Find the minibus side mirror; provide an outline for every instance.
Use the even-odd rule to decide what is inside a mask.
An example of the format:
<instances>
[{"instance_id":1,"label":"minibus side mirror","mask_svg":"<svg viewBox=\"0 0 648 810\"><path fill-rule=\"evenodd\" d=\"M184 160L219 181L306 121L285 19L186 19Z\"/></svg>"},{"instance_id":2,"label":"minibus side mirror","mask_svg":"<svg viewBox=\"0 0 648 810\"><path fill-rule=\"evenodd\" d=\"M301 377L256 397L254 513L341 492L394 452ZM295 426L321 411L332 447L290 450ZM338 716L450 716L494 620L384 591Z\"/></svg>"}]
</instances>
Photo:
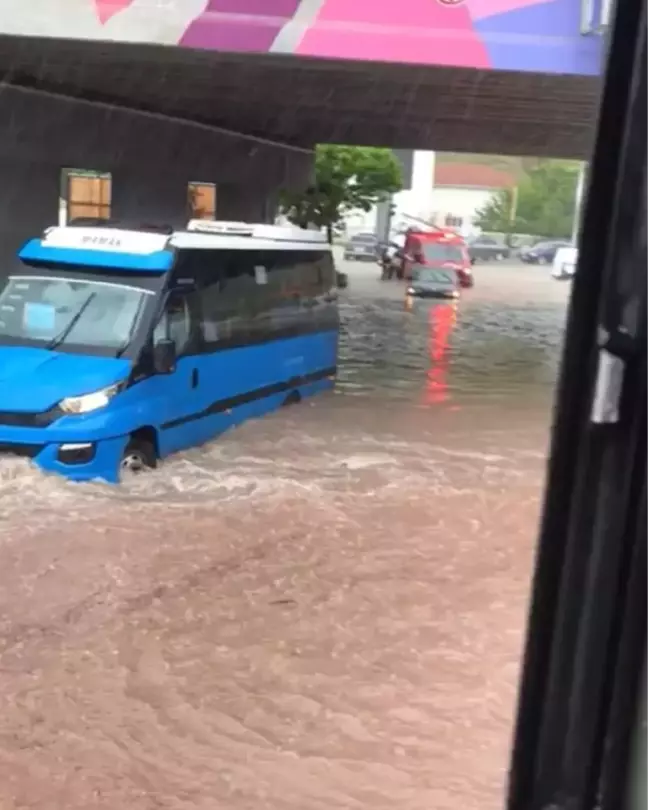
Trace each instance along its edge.
<instances>
[{"instance_id":1,"label":"minibus side mirror","mask_svg":"<svg viewBox=\"0 0 648 810\"><path fill-rule=\"evenodd\" d=\"M162 338L154 346L153 358L154 368L157 373L162 374L167 374L171 373L175 370L177 357L175 341L168 338Z\"/></svg>"}]
</instances>

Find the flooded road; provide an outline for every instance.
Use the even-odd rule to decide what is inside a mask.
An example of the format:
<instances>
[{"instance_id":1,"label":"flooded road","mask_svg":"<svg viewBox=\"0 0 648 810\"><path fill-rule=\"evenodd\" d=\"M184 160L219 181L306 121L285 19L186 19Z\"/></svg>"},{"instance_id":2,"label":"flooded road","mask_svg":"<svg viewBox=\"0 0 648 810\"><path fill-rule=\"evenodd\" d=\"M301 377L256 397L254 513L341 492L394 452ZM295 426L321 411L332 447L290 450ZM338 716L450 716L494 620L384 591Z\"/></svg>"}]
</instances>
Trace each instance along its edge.
<instances>
[{"instance_id":1,"label":"flooded road","mask_svg":"<svg viewBox=\"0 0 648 810\"><path fill-rule=\"evenodd\" d=\"M549 280L547 269L478 265L477 284L455 307L442 303L405 311L400 285L378 282L376 266L350 264L351 288L343 294L340 374L337 391L247 425L118 488L72 484L41 475L20 461L0 461L0 809L132 810L361 810L377 808L494 810L501 808L553 392L569 287Z\"/></svg>"}]
</instances>

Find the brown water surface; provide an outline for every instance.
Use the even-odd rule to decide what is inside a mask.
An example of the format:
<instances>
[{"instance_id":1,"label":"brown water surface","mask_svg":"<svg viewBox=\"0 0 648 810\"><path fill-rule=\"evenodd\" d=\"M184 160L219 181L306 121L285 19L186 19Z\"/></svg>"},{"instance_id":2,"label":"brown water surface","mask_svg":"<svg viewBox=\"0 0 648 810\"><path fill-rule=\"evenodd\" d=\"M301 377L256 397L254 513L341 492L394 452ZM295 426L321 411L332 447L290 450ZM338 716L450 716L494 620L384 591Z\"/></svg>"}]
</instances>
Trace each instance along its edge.
<instances>
[{"instance_id":1,"label":"brown water surface","mask_svg":"<svg viewBox=\"0 0 648 810\"><path fill-rule=\"evenodd\" d=\"M21 462L0 460L0 809L89 810L96 808L147 810L374 810L495 810L502 805L555 375L568 290L539 268L477 266L477 285L457 305L425 304L406 312L400 285L378 283L376 267L350 265L351 287L344 295L339 383L336 392L246 425L208 446L170 460L158 470L115 487L75 484L44 476Z\"/></svg>"}]
</instances>

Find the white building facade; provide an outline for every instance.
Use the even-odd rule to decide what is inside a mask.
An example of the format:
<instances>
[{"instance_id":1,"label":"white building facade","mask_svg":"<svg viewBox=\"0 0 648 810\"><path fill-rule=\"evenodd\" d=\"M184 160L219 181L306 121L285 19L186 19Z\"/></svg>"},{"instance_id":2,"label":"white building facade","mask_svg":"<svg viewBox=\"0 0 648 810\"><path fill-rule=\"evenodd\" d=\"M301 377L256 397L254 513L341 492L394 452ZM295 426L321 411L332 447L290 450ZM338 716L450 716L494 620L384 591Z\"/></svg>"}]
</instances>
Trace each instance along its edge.
<instances>
[{"instance_id":1,"label":"white building facade","mask_svg":"<svg viewBox=\"0 0 648 810\"><path fill-rule=\"evenodd\" d=\"M491 199L494 194L505 189L513 189L518 181L515 176L483 164L454 162L436 165L433 186L431 219L433 224L442 227L452 227L466 237L479 233L480 229L476 222L478 213Z\"/></svg>"},{"instance_id":2,"label":"white building facade","mask_svg":"<svg viewBox=\"0 0 648 810\"><path fill-rule=\"evenodd\" d=\"M399 192L393 196L392 203L394 211L391 223L392 234L400 232L418 221L441 227L452 227L465 236L476 234L480 230L476 224L477 213L488 203L494 193L507 188L513 188L517 181L515 176L483 164L438 161L435 153L430 151L414 151L411 188ZM347 237L359 233L375 233L378 223L377 212L375 208L368 212L350 212L345 218L345 230Z\"/></svg>"}]
</instances>

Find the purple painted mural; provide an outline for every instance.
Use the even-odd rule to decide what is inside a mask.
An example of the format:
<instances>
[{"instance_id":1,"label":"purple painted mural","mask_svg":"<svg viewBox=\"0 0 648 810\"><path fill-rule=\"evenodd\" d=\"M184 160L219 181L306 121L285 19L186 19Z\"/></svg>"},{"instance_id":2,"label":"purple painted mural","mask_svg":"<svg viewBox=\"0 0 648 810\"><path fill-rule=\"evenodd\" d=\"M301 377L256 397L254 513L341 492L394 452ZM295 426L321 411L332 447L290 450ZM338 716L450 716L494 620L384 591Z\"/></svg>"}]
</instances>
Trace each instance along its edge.
<instances>
[{"instance_id":1,"label":"purple painted mural","mask_svg":"<svg viewBox=\"0 0 648 810\"><path fill-rule=\"evenodd\" d=\"M277 36L287 21L292 19L300 5L299 0L209 0L203 14L191 24L180 43L187 47L245 52L266 52L270 50Z\"/></svg>"},{"instance_id":2,"label":"purple painted mural","mask_svg":"<svg viewBox=\"0 0 648 810\"><path fill-rule=\"evenodd\" d=\"M598 74L601 48L600 39L584 37L580 34L580 0L457 0L402 0L380 3L373 0L324 0L320 13L297 47L295 52L306 55L449 65L555 73Z\"/></svg>"},{"instance_id":3,"label":"purple painted mural","mask_svg":"<svg viewBox=\"0 0 648 810\"><path fill-rule=\"evenodd\" d=\"M539 72L595 75L601 72L602 41L599 36L581 34L581 0L365 0L0 0L0 32L4 33L158 43L200 49L241 52L284 53L348 60L367 60Z\"/></svg>"}]
</instances>

